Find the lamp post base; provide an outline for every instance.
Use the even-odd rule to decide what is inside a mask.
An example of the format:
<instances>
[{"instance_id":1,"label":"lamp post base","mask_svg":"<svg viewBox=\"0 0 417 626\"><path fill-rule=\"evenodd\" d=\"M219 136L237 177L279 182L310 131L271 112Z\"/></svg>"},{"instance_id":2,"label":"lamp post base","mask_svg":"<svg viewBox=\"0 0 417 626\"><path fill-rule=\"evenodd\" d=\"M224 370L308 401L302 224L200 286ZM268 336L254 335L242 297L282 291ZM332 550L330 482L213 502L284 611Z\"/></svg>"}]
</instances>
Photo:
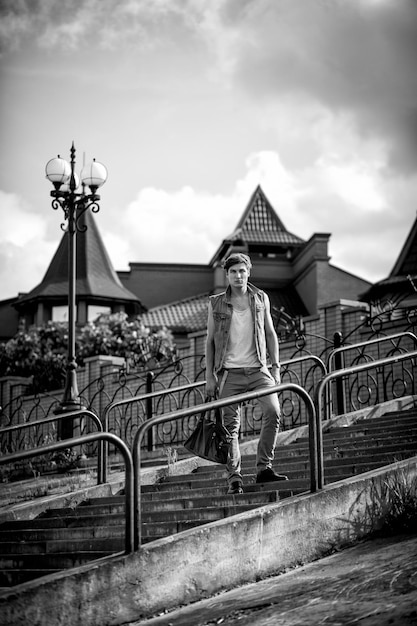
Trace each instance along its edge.
<instances>
[{"instance_id":1,"label":"lamp post base","mask_svg":"<svg viewBox=\"0 0 417 626\"><path fill-rule=\"evenodd\" d=\"M76 373L76 367L72 363L67 371L66 383L63 397L59 405L53 412L57 414L68 413L83 410L87 408L81 401L78 392ZM69 439L74 437L74 419L78 418L69 417L69 418L60 421L59 434L60 439Z\"/></svg>"},{"instance_id":2,"label":"lamp post base","mask_svg":"<svg viewBox=\"0 0 417 626\"><path fill-rule=\"evenodd\" d=\"M64 419L59 422L58 429L58 436L60 440L71 439L75 436L74 431L75 424L74 423L75 420L79 421L79 418L68 417L68 419ZM87 407L79 402L66 402L62 401L59 405L54 411L55 414L69 413L86 409Z\"/></svg>"}]
</instances>

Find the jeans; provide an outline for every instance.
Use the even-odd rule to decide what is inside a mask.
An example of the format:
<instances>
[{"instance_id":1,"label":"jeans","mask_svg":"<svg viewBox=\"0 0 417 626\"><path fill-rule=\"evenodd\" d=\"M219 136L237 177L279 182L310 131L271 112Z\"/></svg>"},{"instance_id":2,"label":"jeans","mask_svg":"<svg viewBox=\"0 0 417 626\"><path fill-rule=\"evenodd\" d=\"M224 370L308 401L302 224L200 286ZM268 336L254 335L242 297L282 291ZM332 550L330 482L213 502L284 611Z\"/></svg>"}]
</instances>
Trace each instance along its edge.
<instances>
[{"instance_id":1,"label":"jeans","mask_svg":"<svg viewBox=\"0 0 417 626\"><path fill-rule=\"evenodd\" d=\"M267 468L271 468L279 429L281 412L277 394L273 393L257 399L262 409L262 423L256 458L256 474ZM219 397L221 398L276 385L275 381L270 374L258 368L236 368L219 372ZM242 482L241 467L241 457L238 438L240 426L240 404L236 404L223 407L223 414L224 424L232 437L226 468L228 473L228 484L237 481Z\"/></svg>"}]
</instances>

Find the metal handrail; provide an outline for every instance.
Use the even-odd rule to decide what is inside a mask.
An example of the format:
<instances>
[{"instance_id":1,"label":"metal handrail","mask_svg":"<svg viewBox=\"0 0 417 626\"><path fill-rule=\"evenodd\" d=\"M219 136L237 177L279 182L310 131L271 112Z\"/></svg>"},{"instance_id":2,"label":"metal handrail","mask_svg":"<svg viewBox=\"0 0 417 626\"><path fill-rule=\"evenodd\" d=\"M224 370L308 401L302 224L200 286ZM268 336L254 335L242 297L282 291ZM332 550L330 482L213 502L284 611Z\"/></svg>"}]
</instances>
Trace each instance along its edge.
<instances>
[{"instance_id":1,"label":"metal handrail","mask_svg":"<svg viewBox=\"0 0 417 626\"><path fill-rule=\"evenodd\" d=\"M303 356L299 357L298 357L284 361L280 361L281 367L293 364L295 363L302 362L309 360L313 360L322 370L325 375L327 371L327 370L326 366L321 358L315 355L311 354Z\"/></svg>"},{"instance_id":2,"label":"metal handrail","mask_svg":"<svg viewBox=\"0 0 417 626\"><path fill-rule=\"evenodd\" d=\"M318 488L322 490L324 483L323 443L322 427L321 429L323 409L323 391L329 382L338 378L359 372L380 367L384 365L394 364L402 360L417 358L417 350L412 352L404 353L374 361L365 363L329 373L320 382L315 393L314 402L316 410L315 413L317 439L316 437L317 447L318 471Z\"/></svg>"},{"instance_id":3,"label":"metal handrail","mask_svg":"<svg viewBox=\"0 0 417 626\"><path fill-rule=\"evenodd\" d=\"M285 383L258 390L227 397L177 411L154 417L140 425L134 439L132 451L134 467L134 542L135 550L139 549L141 544L141 461L140 450L143 437L148 429L155 425L193 415L205 411L258 398L263 396L288 390L292 391L301 397L305 402L309 415L309 442L310 464L310 490L314 493L317 489L317 471L318 465L317 452L318 448L317 441L315 407L310 395L301 387L293 383Z\"/></svg>"},{"instance_id":4,"label":"metal handrail","mask_svg":"<svg viewBox=\"0 0 417 626\"><path fill-rule=\"evenodd\" d=\"M333 350L328 357L328 364L327 368L329 373L334 371L332 365L333 357L342 352L349 350L358 348L367 345L380 343L397 338L403 337L407 336L413 339L417 345L417 336L410 331L402 332L377 338L371 340L367 340L353 344L342 346Z\"/></svg>"},{"instance_id":5,"label":"metal handrail","mask_svg":"<svg viewBox=\"0 0 417 626\"><path fill-rule=\"evenodd\" d=\"M184 385L157 391L136 396L117 401L110 404L105 408L103 415L103 425L104 431L108 432L109 428L109 415L110 411L117 407L132 404L135 402L139 402L161 396L168 395L174 392L184 391L205 385L205 381L198 381L200 382L191 383ZM104 446L103 455L103 481L106 482L108 469L108 461L107 446Z\"/></svg>"},{"instance_id":6,"label":"metal handrail","mask_svg":"<svg viewBox=\"0 0 417 626\"><path fill-rule=\"evenodd\" d=\"M178 392L185 391L204 386L207 382L204 380L197 382L144 394L113 402L106 407L103 414L103 428L107 433L109 429L109 414L111 410L118 407L131 404L135 402L140 402ZM327 368L322 359L315 355L308 355L299 357L281 362L281 368L292 364L309 360L314 361L321 369L324 376L327 372ZM103 454L103 482L106 482L108 470L108 460L107 447L105 444Z\"/></svg>"},{"instance_id":7,"label":"metal handrail","mask_svg":"<svg viewBox=\"0 0 417 626\"><path fill-rule=\"evenodd\" d=\"M39 448L27 450L7 455L0 457L0 465L14 462L67 448L90 443L98 440L109 442L118 447L122 454L125 464L125 553L131 553L134 549L134 521L133 490L134 484L133 463L131 454L125 443L117 436L111 433L103 432L97 432L67 440L53 443Z\"/></svg>"},{"instance_id":8,"label":"metal handrail","mask_svg":"<svg viewBox=\"0 0 417 626\"><path fill-rule=\"evenodd\" d=\"M80 416L90 417L96 425L99 432L103 432L103 427L100 419L96 414L89 410L85 409L81 409L81 410L57 414L38 421L28 422L7 427L1 428L0 431L0 436L5 433L17 431L26 428L38 426L55 421L59 421L71 417L82 417ZM97 484L103 484L103 458L102 444L98 445L97 464Z\"/></svg>"}]
</instances>

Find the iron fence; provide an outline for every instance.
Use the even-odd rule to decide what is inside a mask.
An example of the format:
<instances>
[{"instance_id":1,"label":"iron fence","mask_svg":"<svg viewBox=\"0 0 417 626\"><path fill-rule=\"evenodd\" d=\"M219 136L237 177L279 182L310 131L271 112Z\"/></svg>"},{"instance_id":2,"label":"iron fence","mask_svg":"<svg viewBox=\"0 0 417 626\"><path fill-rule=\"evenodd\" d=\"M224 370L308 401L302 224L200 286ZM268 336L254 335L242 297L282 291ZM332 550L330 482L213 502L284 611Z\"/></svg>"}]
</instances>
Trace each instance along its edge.
<instances>
[{"instance_id":1,"label":"iron fence","mask_svg":"<svg viewBox=\"0 0 417 626\"><path fill-rule=\"evenodd\" d=\"M42 448L55 442L58 440L57 430L50 427L61 422L76 419L79 436L84 436L87 424L90 421L94 424L99 432L103 432L103 428L102 423L98 416L92 412L87 410L81 410L62 413L47 417L40 422L27 422L23 424L19 424L0 429L0 456L12 454L29 449ZM97 454L97 481L100 485L103 481L103 452L101 442L97 448L89 448L90 453ZM79 450L87 450L85 445Z\"/></svg>"},{"instance_id":2,"label":"iron fence","mask_svg":"<svg viewBox=\"0 0 417 626\"><path fill-rule=\"evenodd\" d=\"M346 367L409 351L415 347L417 324L417 309L403 307L403 302L399 301L394 305L379 309L354 308L341 311L341 331L326 337L324 320L293 319L280 345L282 362L281 377L283 383L299 384L312 396L326 369L319 363L325 363L334 368ZM83 406L103 417L110 406L120 405L108 418L108 429L131 445L139 426L154 416L200 404L204 398L205 365L203 355L189 354L153 371L137 370L129 364L123 366L105 365L99 370L100 374L79 387ZM407 364L388 365L384 374L363 372L348 380L337 379L327 398L328 415L335 415L365 407L391 398L416 393L415 368ZM54 426L41 423L58 409L62 391L28 397L20 394L0 409L0 425L5 426L30 422L40 422L38 435L33 435L33 441L41 442L49 438L56 439L56 434L46 429ZM152 428L144 445L148 450L180 444L185 432L194 425L192 417L183 424L165 423ZM308 422L305 406L293 395L282 392L280 396L282 415L281 429L286 430ZM262 417L257 402L246 402L242 411L242 437L250 437L259 434ZM140 396L141 400L131 404L125 401ZM80 434L87 433L86 425ZM26 445L22 434L21 444Z\"/></svg>"}]
</instances>

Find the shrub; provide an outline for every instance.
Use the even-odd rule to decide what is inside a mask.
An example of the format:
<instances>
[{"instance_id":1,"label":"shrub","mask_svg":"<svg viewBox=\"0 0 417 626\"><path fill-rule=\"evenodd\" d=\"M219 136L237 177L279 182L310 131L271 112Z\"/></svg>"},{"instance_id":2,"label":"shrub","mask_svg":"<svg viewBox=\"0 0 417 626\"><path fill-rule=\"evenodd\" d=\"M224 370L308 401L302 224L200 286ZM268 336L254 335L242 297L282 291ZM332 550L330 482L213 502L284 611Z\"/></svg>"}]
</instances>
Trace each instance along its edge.
<instances>
[{"instance_id":1,"label":"shrub","mask_svg":"<svg viewBox=\"0 0 417 626\"><path fill-rule=\"evenodd\" d=\"M400 533L414 532L417 525L417 478L410 476L408 472L400 469L396 474L389 476L384 483L383 496L384 505L380 533L386 535L393 535Z\"/></svg>"},{"instance_id":2,"label":"shrub","mask_svg":"<svg viewBox=\"0 0 417 626\"><path fill-rule=\"evenodd\" d=\"M175 350L172 334L166 329L154 331L144 326L139 317L131 319L123 313L101 315L96 321L76 329L76 356L78 365L82 366L86 357L108 355L124 357L140 367L153 366L167 362L173 358ZM32 382L26 392L30 393L38 393L62 388L65 382L68 338L68 325L63 322L49 322L42 326L20 331L9 341L0 345L0 376L15 376L32 377Z\"/></svg>"}]
</instances>

